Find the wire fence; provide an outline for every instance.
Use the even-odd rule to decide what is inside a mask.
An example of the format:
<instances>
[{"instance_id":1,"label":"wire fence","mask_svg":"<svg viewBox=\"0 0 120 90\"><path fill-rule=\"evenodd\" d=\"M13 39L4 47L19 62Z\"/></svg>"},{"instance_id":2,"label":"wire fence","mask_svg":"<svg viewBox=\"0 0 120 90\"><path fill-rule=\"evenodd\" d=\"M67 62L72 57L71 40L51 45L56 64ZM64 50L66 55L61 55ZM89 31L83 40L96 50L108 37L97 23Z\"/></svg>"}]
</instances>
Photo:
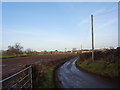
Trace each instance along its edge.
<instances>
[{"instance_id":1,"label":"wire fence","mask_svg":"<svg viewBox=\"0 0 120 90\"><path fill-rule=\"evenodd\" d=\"M13 75L6 78L0 81L1 86L2 84L2 89L9 90L13 89L14 87L14 89L23 88L32 88L32 65L14 74Z\"/></svg>"}]
</instances>

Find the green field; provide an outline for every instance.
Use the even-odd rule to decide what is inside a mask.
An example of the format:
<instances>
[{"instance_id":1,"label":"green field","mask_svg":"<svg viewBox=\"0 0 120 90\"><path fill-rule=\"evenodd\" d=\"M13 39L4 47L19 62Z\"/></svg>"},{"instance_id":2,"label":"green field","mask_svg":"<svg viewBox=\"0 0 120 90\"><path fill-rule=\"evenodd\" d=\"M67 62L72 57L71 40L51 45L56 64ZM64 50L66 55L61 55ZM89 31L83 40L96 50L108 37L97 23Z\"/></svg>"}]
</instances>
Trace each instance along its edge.
<instances>
[{"instance_id":1,"label":"green field","mask_svg":"<svg viewBox=\"0 0 120 90\"><path fill-rule=\"evenodd\" d=\"M28 56L26 55L2 55L4 56L0 56L0 58L12 58L17 57Z\"/></svg>"},{"instance_id":2,"label":"green field","mask_svg":"<svg viewBox=\"0 0 120 90\"><path fill-rule=\"evenodd\" d=\"M19 55L4 55L0 56L0 58L8 58L21 57L27 56L31 56L33 55L21 54ZM58 55L63 54L64 55L66 53L49 53L43 54L45 53L40 53L38 54L34 54L37 55L43 55L41 56L46 55Z\"/></svg>"}]
</instances>

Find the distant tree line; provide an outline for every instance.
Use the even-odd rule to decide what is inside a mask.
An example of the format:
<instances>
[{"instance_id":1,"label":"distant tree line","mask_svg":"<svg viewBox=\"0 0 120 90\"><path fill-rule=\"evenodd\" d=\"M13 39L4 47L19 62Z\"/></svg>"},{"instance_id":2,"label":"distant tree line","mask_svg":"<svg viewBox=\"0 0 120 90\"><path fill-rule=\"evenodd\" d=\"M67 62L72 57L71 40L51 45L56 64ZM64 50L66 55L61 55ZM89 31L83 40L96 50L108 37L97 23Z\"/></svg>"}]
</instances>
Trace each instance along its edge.
<instances>
[{"instance_id":1,"label":"distant tree line","mask_svg":"<svg viewBox=\"0 0 120 90\"><path fill-rule=\"evenodd\" d=\"M22 50L24 49L23 46L22 47L20 43L15 43L15 45L9 45L7 50L2 51L2 52L3 57L5 55L16 55L14 56L21 55L35 55L39 53L37 51L33 51L33 50L29 48L24 51Z\"/></svg>"}]
</instances>

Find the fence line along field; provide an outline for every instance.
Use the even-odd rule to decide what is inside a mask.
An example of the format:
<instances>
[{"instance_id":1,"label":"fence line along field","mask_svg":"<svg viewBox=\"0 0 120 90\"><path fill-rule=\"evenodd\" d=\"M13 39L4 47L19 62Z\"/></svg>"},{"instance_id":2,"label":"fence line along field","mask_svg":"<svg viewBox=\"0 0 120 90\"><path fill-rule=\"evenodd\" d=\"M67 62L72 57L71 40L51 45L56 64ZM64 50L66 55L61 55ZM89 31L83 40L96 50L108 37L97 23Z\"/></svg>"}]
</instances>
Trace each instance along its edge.
<instances>
[{"instance_id":1,"label":"fence line along field","mask_svg":"<svg viewBox=\"0 0 120 90\"><path fill-rule=\"evenodd\" d=\"M24 68L25 68L26 65L35 64L39 63L43 63L48 62L46 63L57 61L59 61L66 58L73 56L73 54L54 54L56 55L52 54L54 55L40 55L34 56L36 55L32 56L20 57L10 58L2 59L2 77L3 79L19 71Z\"/></svg>"}]
</instances>

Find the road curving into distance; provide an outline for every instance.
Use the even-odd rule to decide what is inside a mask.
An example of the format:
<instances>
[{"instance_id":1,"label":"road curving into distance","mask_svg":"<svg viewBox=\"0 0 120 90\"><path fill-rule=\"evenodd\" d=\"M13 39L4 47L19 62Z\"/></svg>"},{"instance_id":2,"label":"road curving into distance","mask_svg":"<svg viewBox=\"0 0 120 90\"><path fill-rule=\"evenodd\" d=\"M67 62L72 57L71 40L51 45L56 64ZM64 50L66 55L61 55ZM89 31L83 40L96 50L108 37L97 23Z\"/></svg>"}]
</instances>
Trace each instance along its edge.
<instances>
[{"instance_id":1,"label":"road curving into distance","mask_svg":"<svg viewBox=\"0 0 120 90\"><path fill-rule=\"evenodd\" d=\"M74 58L69 61L68 61L61 66L57 71L56 76L59 82L60 89L61 88L118 88L118 86L114 83L106 80L101 77L91 74L87 72L84 72L84 71L77 68L75 64L75 63L79 57L76 57Z\"/></svg>"}]
</instances>

